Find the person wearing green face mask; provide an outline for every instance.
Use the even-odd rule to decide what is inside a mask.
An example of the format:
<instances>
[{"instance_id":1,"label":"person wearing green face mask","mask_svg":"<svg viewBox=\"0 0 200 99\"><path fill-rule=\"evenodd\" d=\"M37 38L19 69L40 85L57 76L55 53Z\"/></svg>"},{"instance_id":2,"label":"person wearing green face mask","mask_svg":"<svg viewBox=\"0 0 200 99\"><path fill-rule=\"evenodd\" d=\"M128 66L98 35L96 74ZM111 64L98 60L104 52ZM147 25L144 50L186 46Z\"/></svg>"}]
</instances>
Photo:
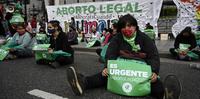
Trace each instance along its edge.
<instances>
[{"instance_id":1,"label":"person wearing green face mask","mask_svg":"<svg viewBox=\"0 0 200 99\"><path fill-rule=\"evenodd\" d=\"M122 58L133 60L137 60L142 61L151 66L152 72L152 74L150 78L151 86L151 91L150 96L151 96L157 99L163 99L164 93L164 88L162 82L158 78L160 65L160 61L158 51L155 44L153 42L146 34L140 31L138 26L137 21L134 17L129 14L128 14L119 18L117 29L118 33L113 37L108 47L106 54L106 61L104 69L98 73L97 74L85 77L79 73L77 73L74 67L69 67L67 72L68 80L69 84L70 84L73 91L76 95L82 95L84 92L84 90L89 89L106 86L107 84L108 77L108 73L107 64L108 60L117 60L119 57Z\"/></svg>"}]
</instances>

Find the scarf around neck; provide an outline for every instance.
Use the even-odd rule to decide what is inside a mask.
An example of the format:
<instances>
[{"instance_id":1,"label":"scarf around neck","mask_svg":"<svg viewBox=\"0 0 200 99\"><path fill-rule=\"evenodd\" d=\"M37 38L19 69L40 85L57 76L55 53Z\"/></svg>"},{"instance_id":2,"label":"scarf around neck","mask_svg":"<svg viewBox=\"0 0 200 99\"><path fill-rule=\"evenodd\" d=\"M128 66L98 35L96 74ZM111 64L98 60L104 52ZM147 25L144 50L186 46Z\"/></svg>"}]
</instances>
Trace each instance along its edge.
<instances>
[{"instance_id":1,"label":"scarf around neck","mask_svg":"<svg viewBox=\"0 0 200 99\"><path fill-rule=\"evenodd\" d=\"M133 36L134 37L128 38L127 38L123 35L124 40L129 44L131 45L132 49L132 51L137 52L141 49L140 48L139 46L135 44L135 40L137 33L135 32Z\"/></svg>"}]
</instances>

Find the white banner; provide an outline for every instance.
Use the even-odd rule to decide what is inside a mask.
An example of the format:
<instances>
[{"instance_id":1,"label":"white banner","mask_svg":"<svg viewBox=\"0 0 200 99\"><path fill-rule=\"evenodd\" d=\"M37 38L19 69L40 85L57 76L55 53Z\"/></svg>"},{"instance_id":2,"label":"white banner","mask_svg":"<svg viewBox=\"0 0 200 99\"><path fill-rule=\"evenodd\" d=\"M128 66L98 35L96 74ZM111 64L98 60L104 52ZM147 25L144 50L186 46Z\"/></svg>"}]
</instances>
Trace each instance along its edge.
<instances>
[{"instance_id":1,"label":"white banner","mask_svg":"<svg viewBox=\"0 0 200 99\"><path fill-rule=\"evenodd\" d=\"M108 28L111 27L112 22L113 22L119 18L119 17L128 13L134 16L137 20L141 30L145 28L145 23L150 23L154 28L157 34L157 21L159 17L163 0L122 0L120 1L114 1L100 2L96 2L80 3L64 5L52 6L47 6L48 19L51 20L56 20L60 21L64 31L68 31L69 22L71 22L71 17L74 17L75 21L76 27L82 30L86 33L90 33L91 31L91 27L95 26L97 27L97 31L101 32L104 28Z\"/></svg>"},{"instance_id":2,"label":"white banner","mask_svg":"<svg viewBox=\"0 0 200 99\"><path fill-rule=\"evenodd\" d=\"M199 28L200 24L200 0L173 0L176 5L178 10L177 17L177 21L172 27L172 32L175 38L186 26L190 26L191 27L193 32L196 33L197 30L200 31L200 26Z\"/></svg>"}]
</instances>

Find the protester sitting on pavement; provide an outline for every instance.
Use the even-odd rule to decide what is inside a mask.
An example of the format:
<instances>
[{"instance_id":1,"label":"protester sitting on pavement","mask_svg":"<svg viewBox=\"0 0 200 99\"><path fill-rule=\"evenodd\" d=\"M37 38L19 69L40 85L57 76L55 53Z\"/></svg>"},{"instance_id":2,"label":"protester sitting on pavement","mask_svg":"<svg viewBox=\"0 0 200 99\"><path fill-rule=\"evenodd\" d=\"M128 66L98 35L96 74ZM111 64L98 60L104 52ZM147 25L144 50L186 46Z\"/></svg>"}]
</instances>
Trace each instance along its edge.
<instances>
[{"instance_id":1,"label":"protester sitting on pavement","mask_svg":"<svg viewBox=\"0 0 200 99\"><path fill-rule=\"evenodd\" d=\"M5 46L9 48L9 53L7 57L5 58L8 59L14 59L19 57L20 58L33 56L32 49L33 45L35 42L36 41L32 38L31 34L27 32L25 28L26 28L25 24L23 23L19 24L16 27L16 31L17 31L12 38L11 41L8 42Z\"/></svg>"},{"instance_id":2,"label":"protester sitting on pavement","mask_svg":"<svg viewBox=\"0 0 200 99\"><path fill-rule=\"evenodd\" d=\"M44 27L40 27L39 30L39 31L36 35L37 44L48 44L49 42L48 34L47 36L45 29L44 31Z\"/></svg>"},{"instance_id":3,"label":"protester sitting on pavement","mask_svg":"<svg viewBox=\"0 0 200 99\"><path fill-rule=\"evenodd\" d=\"M119 18L118 25L118 33L114 36L109 45L106 55L106 60L115 60L119 57L123 57L130 58L134 60L137 59L144 60L147 64L151 66L153 74L152 73L151 82L151 96L156 98L157 99L163 99L164 91L164 89L162 83L158 78L159 72L160 63L159 56L156 46L148 36L140 31L138 26L137 21L134 17L129 14L128 14ZM102 71L97 74L90 76L85 77L82 75L78 73L76 73L76 70L72 67L68 68L67 74L69 83L74 93L78 95L83 95L84 91L84 90L89 89L106 86L107 82L107 76L109 75L108 72L106 64L105 65L104 63L105 67Z\"/></svg>"},{"instance_id":4,"label":"protester sitting on pavement","mask_svg":"<svg viewBox=\"0 0 200 99\"><path fill-rule=\"evenodd\" d=\"M55 60L51 60L45 59L37 60L36 63L39 64L45 64L53 67L54 68L58 67L58 66L70 64L74 62L74 52L73 48L69 45L66 33L63 32L62 29L59 24L59 21L55 20L51 20L53 21L48 22L48 33L51 34L50 42L50 46L48 50L48 53L51 54L55 52L56 51L61 51L71 54L71 56L66 56L60 55L55 58Z\"/></svg>"},{"instance_id":5,"label":"protester sitting on pavement","mask_svg":"<svg viewBox=\"0 0 200 99\"><path fill-rule=\"evenodd\" d=\"M86 39L87 47L101 46L99 45L101 45L100 41L101 35L98 31L97 33L96 27L92 27L92 30L91 37Z\"/></svg>"},{"instance_id":6,"label":"protester sitting on pavement","mask_svg":"<svg viewBox=\"0 0 200 99\"><path fill-rule=\"evenodd\" d=\"M70 45L74 45L78 44L78 38L77 40L78 35L75 28L73 26L69 26L69 32L67 34L68 42Z\"/></svg>"},{"instance_id":7,"label":"protester sitting on pavement","mask_svg":"<svg viewBox=\"0 0 200 99\"><path fill-rule=\"evenodd\" d=\"M80 42L84 42L85 41L85 37L84 32L80 29L79 28L77 29L78 35L78 41Z\"/></svg>"},{"instance_id":8,"label":"protester sitting on pavement","mask_svg":"<svg viewBox=\"0 0 200 99\"><path fill-rule=\"evenodd\" d=\"M191 30L191 27L187 27L185 28L180 32L175 39L174 48L170 48L170 50L169 50L173 56L177 58L177 59L186 60L191 60L194 58L190 56L188 56L188 52L195 48L197 45L195 37ZM187 48L184 50L183 50L180 48L182 44L186 45L184 44L188 44L188 48Z\"/></svg>"},{"instance_id":9,"label":"protester sitting on pavement","mask_svg":"<svg viewBox=\"0 0 200 99\"><path fill-rule=\"evenodd\" d=\"M155 32L153 28L154 27L149 24L151 23L147 23L145 28L144 31L153 41L155 44Z\"/></svg>"}]
</instances>

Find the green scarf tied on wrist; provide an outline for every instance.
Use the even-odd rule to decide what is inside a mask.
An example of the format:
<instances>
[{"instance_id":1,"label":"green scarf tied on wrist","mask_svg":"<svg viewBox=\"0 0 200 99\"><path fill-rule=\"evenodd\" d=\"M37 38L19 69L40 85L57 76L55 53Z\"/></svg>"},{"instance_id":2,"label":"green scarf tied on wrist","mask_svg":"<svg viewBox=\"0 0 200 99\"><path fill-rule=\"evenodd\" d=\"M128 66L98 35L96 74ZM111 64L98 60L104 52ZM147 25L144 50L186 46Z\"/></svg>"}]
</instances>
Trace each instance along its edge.
<instances>
[{"instance_id":1,"label":"green scarf tied on wrist","mask_svg":"<svg viewBox=\"0 0 200 99\"><path fill-rule=\"evenodd\" d=\"M135 40L136 36L137 33L135 32L133 36L131 38L127 38L123 35L124 40L129 44L131 45L132 49L132 51L137 52L140 50L140 46L135 44Z\"/></svg>"}]
</instances>

